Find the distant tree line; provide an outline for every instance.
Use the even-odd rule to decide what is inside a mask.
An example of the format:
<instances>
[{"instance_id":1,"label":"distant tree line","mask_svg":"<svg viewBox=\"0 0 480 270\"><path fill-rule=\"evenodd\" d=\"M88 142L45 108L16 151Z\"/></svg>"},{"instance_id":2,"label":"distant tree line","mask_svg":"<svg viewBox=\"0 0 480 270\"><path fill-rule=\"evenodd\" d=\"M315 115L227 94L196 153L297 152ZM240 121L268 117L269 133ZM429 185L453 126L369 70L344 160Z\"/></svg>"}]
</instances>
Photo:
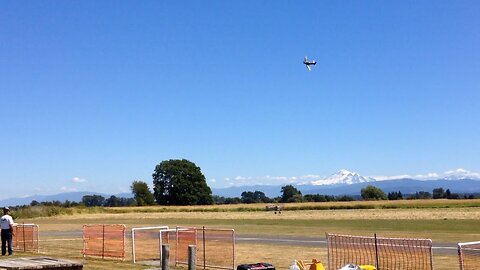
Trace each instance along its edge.
<instances>
[{"instance_id":1,"label":"distant tree line","mask_svg":"<svg viewBox=\"0 0 480 270\"><path fill-rule=\"evenodd\" d=\"M286 185L281 188L281 196L270 198L260 191L246 191L242 192L241 197L225 197L216 195L214 198L215 204L265 203L279 203L302 202L324 202L370 200L402 200L406 199L410 200L419 199L473 199L480 198L480 194L461 194L451 193L449 189L437 188L431 192L420 191L413 194L404 195L401 191L385 193L384 191L377 187L370 185L362 189L361 190L361 196L342 195L338 196L315 194L309 194L303 195L297 188L292 185Z\"/></svg>"},{"instance_id":2,"label":"distant tree line","mask_svg":"<svg viewBox=\"0 0 480 270\"><path fill-rule=\"evenodd\" d=\"M82 205L89 207L101 206L110 207L132 206L138 205L137 204L134 198L130 198L118 197L113 195L106 199L106 198L100 195L86 195L82 197Z\"/></svg>"},{"instance_id":3,"label":"distant tree line","mask_svg":"<svg viewBox=\"0 0 480 270\"><path fill-rule=\"evenodd\" d=\"M335 196L331 195L311 194L302 195L301 191L292 185L286 185L281 188L281 196L270 198L266 196L264 192L260 191L246 191L242 192L240 197L227 197L215 195L212 198L214 204L240 204L263 203L280 203L303 202L326 202L347 201L370 200L395 200L436 199L473 199L480 198L480 194L461 194L452 193L449 189L437 188L433 189L432 193L423 191L419 191L413 194L404 195L401 191L385 193L377 187L373 186L368 186L362 189L360 196L343 195ZM44 202L40 202L33 200L30 204L30 206L42 205L47 206L72 207L80 206L89 207L115 207L157 205L152 192L149 193L148 185L141 181L134 181L131 187L134 198L128 198L113 196L106 198L100 195L84 195L81 202L68 201L62 202L58 201Z\"/></svg>"},{"instance_id":4,"label":"distant tree line","mask_svg":"<svg viewBox=\"0 0 480 270\"><path fill-rule=\"evenodd\" d=\"M201 169L192 162L185 159L172 159L163 161L156 166L152 175L153 179L153 193L146 182L138 180L133 181L130 188L134 198L128 198L113 196L106 198L100 195L85 195L79 203L67 201L40 202L32 201L30 205L35 206L39 205L52 206L72 207L76 206L93 207L99 206L110 207L164 205L199 205L222 204L281 203L304 202L320 202L343 201L370 200L438 199L472 199L480 197L474 194L460 194L452 193L449 189L445 190L441 187L433 189L432 193L424 191L419 191L414 194L403 194L399 191L386 193L379 188L372 185L362 188L359 196L342 195L338 196L315 194L304 194L293 185L286 185L281 188L281 196L270 198L264 193L259 190L242 192L240 196L231 198L220 196L213 196L210 188L207 184Z\"/></svg>"},{"instance_id":5,"label":"distant tree line","mask_svg":"<svg viewBox=\"0 0 480 270\"><path fill-rule=\"evenodd\" d=\"M32 200L30 204L30 206L48 206L67 207L72 207L79 206L80 204L79 202L71 201L67 200L63 202L57 200L49 201L45 201L39 202L36 200Z\"/></svg>"},{"instance_id":6,"label":"distant tree line","mask_svg":"<svg viewBox=\"0 0 480 270\"><path fill-rule=\"evenodd\" d=\"M48 201L44 201L40 202L36 200L32 200L29 206L50 206L70 208L71 207L85 207L104 206L108 207L129 206L133 206L137 204L134 198L129 198L113 196L113 195L108 198L106 198L100 195L85 195L80 202L70 201L71 200L66 200L62 202L58 200Z\"/></svg>"}]
</instances>

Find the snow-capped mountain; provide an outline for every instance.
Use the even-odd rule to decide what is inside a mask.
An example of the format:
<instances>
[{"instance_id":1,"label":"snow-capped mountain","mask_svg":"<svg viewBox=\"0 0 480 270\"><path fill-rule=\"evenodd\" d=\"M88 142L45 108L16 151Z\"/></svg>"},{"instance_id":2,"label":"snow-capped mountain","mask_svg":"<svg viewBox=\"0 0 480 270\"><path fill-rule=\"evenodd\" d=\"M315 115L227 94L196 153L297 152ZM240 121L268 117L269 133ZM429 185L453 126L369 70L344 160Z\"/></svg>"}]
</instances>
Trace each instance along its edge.
<instances>
[{"instance_id":1,"label":"snow-capped mountain","mask_svg":"<svg viewBox=\"0 0 480 270\"><path fill-rule=\"evenodd\" d=\"M477 173L465 170L466 169L458 168L460 169L452 170L448 171L444 173L444 175L443 179L446 180L463 180L467 179L474 180L480 180L480 173Z\"/></svg>"},{"instance_id":2,"label":"snow-capped mountain","mask_svg":"<svg viewBox=\"0 0 480 270\"><path fill-rule=\"evenodd\" d=\"M376 181L374 178L362 176L354 172L352 172L343 169L336 173L331 175L327 178L315 181L313 181L309 184L314 185L343 185L347 184L348 185L368 182L372 182Z\"/></svg>"},{"instance_id":3,"label":"snow-capped mountain","mask_svg":"<svg viewBox=\"0 0 480 270\"><path fill-rule=\"evenodd\" d=\"M301 177L291 177L289 180L295 179L299 182L287 182L294 185L304 194L343 195L359 195L362 188L370 185L374 185L386 192L396 192L400 191L404 194L414 194L420 191L432 192L433 189L441 187L455 193L462 193L469 194L480 193L480 173L468 171L463 169L456 169L441 173L436 173L432 172L427 174L410 175L406 174L394 176L385 176L365 177L353 172L342 170L325 178L318 175L308 175ZM263 191L268 197L281 196L281 189L286 183L276 185L265 185L238 186L220 189L212 189L215 195L231 197L239 197L243 191ZM268 177L270 179L275 177Z\"/></svg>"}]
</instances>

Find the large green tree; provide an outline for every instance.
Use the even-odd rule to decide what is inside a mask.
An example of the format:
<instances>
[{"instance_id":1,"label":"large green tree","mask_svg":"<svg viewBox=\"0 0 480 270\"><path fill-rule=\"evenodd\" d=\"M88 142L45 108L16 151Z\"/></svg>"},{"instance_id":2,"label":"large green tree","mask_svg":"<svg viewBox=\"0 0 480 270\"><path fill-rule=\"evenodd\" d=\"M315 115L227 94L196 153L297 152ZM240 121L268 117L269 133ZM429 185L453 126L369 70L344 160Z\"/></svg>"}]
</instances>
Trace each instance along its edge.
<instances>
[{"instance_id":1,"label":"large green tree","mask_svg":"<svg viewBox=\"0 0 480 270\"><path fill-rule=\"evenodd\" d=\"M190 161L185 159L170 159L162 162L156 166L153 174L154 194L157 203L161 205L204 205L213 204L213 199L212 192L209 186L207 185L205 177L202 173L200 168Z\"/></svg>"},{"instance_id":2,"label":"large green tree","mask_svg":"<svg viewBox=\"0 0 480 270\"><path fill-rule=\"evenodd\" d=\"M105 200L106 199L102 196L100 195L86 195L82 197L82 203L87 207L101 206L104 204Z\"/></svg>"},{"instance_id":3,"label":"large green tree","mask_svg":"<svg viewBox=\"0 0 480 270\"><path fill-rule=\"evenodd\" d=\"M445 190L441 187L439 188L437 188L433 189L432 194L433 199L441 199L446 197Z\"/></svg>"},{"instance_id":4,"label":"large green tree","mask_svg":"<svg viewBox=\"0 0 480 270\"><path fill-rule=\"evenodd\" d=\"M287 203L290 202L301 202L303 201L303 197L301 192L296 188L292 185L286 185L281 188L282 195L281 198L281 202Z\"/></svg>"},{"instance_id":5,"label":"large green tree","mask_svg":"<svg viewBox=\"0 0 480 270\"><path fill-rule=\"evenodd\" d=\"M384 191L377 187L370 185L366 187L361 189L361 197L365 200L385 200L387 199L387 195L384 192Z\"/></svg>"},{"instance_id":6,"label":"large green tree","mask_svg":"<svg viewBox=\"0 0 480 270\"><path fill-rule=\"evenodd\" d=\"M241 195L241 202L244 203L268 203L272 201L271 199L266 196L264 192L258 191L253 192L249 191L243 191Z\"/></svg>"},{"instance_id":7,"label":"large green tree","mask_svg":"<svg viewBox=\"0 0 480 270\"><path fill-rule=\"evenodd\" d=\"M134 195L135 201L138 206L153 205L155 204L155 199L147 184L148 183L146 183L142 181L133 181L132 185L131 186L131 190Z\"/></svg>"}]
</instances>

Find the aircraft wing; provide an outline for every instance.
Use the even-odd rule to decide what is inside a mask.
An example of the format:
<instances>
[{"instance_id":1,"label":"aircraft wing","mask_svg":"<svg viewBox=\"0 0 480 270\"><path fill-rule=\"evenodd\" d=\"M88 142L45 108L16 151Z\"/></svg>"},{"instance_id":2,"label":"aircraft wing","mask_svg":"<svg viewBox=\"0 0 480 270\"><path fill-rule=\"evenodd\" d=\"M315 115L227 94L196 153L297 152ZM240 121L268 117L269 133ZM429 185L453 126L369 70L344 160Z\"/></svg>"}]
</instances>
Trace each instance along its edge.
<instances>
[{"instance_id":1,"label":"aircraft wing","mask_svg":"<svg viewBox=\"0 0 480 270\"><path fill-rule=\"evenodd\" d=\"M306 67L310 72L311 70L311 69L309 65L306 65Z\"/></svg>"}]
</instances>

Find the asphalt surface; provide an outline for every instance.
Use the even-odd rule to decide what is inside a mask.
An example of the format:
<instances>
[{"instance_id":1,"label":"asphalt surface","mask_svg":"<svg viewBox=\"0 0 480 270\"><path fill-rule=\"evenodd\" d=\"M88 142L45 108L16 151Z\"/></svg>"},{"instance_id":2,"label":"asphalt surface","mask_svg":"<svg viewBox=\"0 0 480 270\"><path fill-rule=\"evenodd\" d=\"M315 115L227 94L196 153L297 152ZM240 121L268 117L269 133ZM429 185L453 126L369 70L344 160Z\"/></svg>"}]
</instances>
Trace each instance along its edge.
<instances>
[{"instance_id":1,"label":"asphalt surface","mask_svg":"<svg viewBox=\"0 0 480 270\"><path fill-rule=\"evenodd\" d=\"M297 246L312 247L316 247L327 248L327 242L325 237L313 238L302 237L294 236L296 237L278 236L269 236L247 235L236 235L236 242L247 242L269 244L288 245ZM434 243L432 248L434 255L457 255L457 243Z\"/></svg>"},{"instance_id":2,"label":"asphalt surface","mask_svg":"<svg viewBox=\"0 0 480 270\"><path fill-rule=\"evenodd\" d=\"M286 245L306 247L314 247L327 248L327 242L325 237L311 238L313 237L289 236L274 236L256 235L236 234L236 243L247 243L279 245ZM457 243L437 243L433 242L433 251L434 255L457 255ZM77 238L81 239L83 236L83 231L65 231L59 232L52 231L48 232L41 232L42 236L52 237L60 239L65 238ZM131 232L127 230L127 237L131 239Z\"/></svg>"}]
</instances>

